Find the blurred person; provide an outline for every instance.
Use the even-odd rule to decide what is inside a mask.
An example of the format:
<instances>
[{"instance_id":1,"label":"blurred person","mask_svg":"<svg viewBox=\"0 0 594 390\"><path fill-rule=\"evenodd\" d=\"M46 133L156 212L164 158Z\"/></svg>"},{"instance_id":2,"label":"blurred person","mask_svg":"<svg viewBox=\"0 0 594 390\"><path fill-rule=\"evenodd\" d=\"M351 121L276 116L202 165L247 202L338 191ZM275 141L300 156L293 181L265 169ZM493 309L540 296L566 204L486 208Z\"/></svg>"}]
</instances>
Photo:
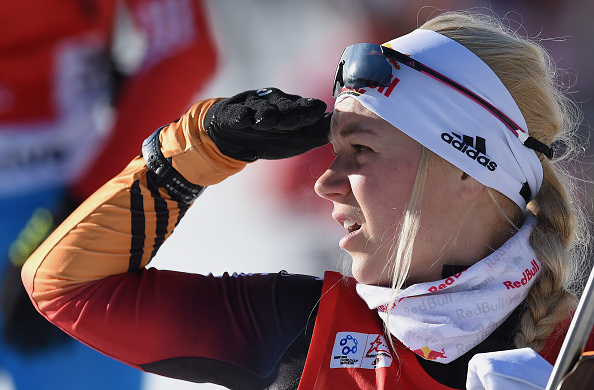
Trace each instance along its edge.
<instances>
[{"instance_id":1,"label":"blurred person","mask_svg":"<svg viewBox=\"0 0 594 390\"><path fill-rule=\"evenodd\" d=\"M207 20L207 11L201 1L179 0L81 0L45 1L25 0L4 4L0 11L0 151L3 157L0 167L0 307L0 369L8 373L17 389L133 389L141 387L140 373L112 360L55 330L33 309L20 279L20 269L25 260L45 238L69 213L140 151L139 145L145 137L145 130L178 117L214 74L217 55Z\"/></svg>"},{"instance_id":2,"label":"blurred person","mask_svg":"<svg viewBox=\"0 0 594 390\"><path fill-rule=\"evenodd\" d=\"M326 104L320 100L291 95L274 88L247 91L228 98L201 100L177 121L159 128L143 143L143 154L83 203L31 256L23 268L23 281L36 309L63 331L114 358L144 371L195 382L212 382L232 388L366 388L437 389L460 388L471 387L480 389L486 377L522 388L543 387L560 347L576 298L568 288L590 242L584 213L574 201L575 179L563 169L577 147L575 133L580 117L572 101L556 88L554 68L542 47L515 34L495 19L472 13L443 13L412 32L381 45L359 44L347 47L338 64L333 90L336 101L333 113L325 113ZM259 159L276 160L295 156L330 142L336 158L314 186L317 194L333 203L332 217L348 231L338 245L352 256L351 277L328 271L323 278L286 273L209 276L147 268L149 262L205 187L217 184ZM513 376L498 377L488 364L504 352ZM209 221L196 228L197 240ZM550 148L562 139L565 148Z\"/></svg>"}]
</instances>

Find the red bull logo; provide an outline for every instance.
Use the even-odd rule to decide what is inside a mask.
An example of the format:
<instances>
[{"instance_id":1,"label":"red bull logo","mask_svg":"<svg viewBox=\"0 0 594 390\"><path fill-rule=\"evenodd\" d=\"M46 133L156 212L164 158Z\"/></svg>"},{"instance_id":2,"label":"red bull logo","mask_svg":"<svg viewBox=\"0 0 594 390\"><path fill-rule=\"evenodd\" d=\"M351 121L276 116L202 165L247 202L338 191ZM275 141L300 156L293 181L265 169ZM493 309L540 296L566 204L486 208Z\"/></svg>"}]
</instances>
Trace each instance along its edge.
<instances>
[{"instance_id":1,"label":"red bull logo","mask_svg":"<svg viewBox=\"0 0 594 390\"><path fill-rule=\"evenodd\" d=\"M536 260L534 258L531 262L532 268L530 269L525 269L520 280L514 281L504 281L503 283L506 287L506 289L510 289L519 288L527 284L532 278L536 276L538 271L539 271L540 267Z\"/></svg>"},{"instance_id":2,"label":"red bull logo","mask_svg":"<svg viewBox=\"0 0 594 390\"><path fill-rule=\"evenodd\" d=\"M377 307L377 310L381 312L387 312L391 311L395 306L396 308L396 303L400 303L403 300L409 298L421 297L423 295L414 295L412 296L406 296L398 299L398 301L393 304L383 304Z\"/></svg>"},{"instance_id":3,"label":"red bull logo","mask_svg":"<svg viewBox=\"0 0 594 390\"><path fill-rule=\"evenodd\" d=\"M432 350L427 346L425 346L419 349L413 350L414 353L426 359L427 360L435 360L439 358L447 358L447 357L443 348L442 348L441 352Z\"/></svg>"},{"instance_id":4,"label":"red bull logo","mask_svg":"<svg viewBox=\"0 0 594 390\"><path fill-rule=\"evenodd\" d=\"M436 292L436 291L444 289L449 286L453 284L466 270L459 272L451 277L446 278L441 284L432 286L427 290L430 292Z\"/></svg>"}]
</instances>

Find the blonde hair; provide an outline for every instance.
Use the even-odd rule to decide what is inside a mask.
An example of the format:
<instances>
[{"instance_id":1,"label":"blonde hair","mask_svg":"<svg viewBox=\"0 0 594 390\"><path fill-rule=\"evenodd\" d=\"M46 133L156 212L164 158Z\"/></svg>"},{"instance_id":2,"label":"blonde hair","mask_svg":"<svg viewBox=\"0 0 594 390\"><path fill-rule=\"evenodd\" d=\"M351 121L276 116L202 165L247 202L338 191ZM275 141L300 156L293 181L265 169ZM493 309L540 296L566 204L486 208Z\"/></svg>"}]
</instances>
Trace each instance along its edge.
<instances>
[{"instance_id":1,"label":"blonde hair","mask_svg":"<svg viewBox=\"0 0 594 390\"><path fill-rule=\"evenodd\" d=\"M544 173L542 186L536 198L528 204L528 209L536 215L539 223L530 238L531 243L543 265L543 270L534 284L528 296L515 341L517 347L529 346L538 352L542 350L549 335L554 331L557 324L568 317L577 302L576 297L570 290L577 266L582 265L588 246L589 239L585 213L579 207L576 179L569 174L568 165L578 151L576 134L581 118L576 106L564 93L564 89L557 82L557 70L545 50L538 44L526 38L521 37L497 19L484 15L456 12L448 12L431 19L420 27L438 32L460 43L482 59L498 76L510 92L525 118L530 135L547 144L563 142L563 150L557 149L555 158L551 161L540 155ZM410 266L412 244L419 224L422 192L428 157L424 156L419 167L419 172L408 209L404 216L393 259L392 286L396 292L403 285ZM493 190L489 190L492 198L509 222L521 220L523 213L510 200Z\"/></svg>"}]
</instances>

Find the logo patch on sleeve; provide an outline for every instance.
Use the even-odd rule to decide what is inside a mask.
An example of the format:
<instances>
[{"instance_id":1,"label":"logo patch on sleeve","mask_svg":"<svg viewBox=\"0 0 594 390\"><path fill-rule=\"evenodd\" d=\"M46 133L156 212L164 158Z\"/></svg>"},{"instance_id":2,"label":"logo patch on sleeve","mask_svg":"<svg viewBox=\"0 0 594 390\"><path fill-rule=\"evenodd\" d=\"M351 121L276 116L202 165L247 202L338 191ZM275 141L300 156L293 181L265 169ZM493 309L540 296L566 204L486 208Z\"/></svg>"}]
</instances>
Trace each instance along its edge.
<instances>
[{"instance_id":1,"label":"logo patch on sleeve","mask_svg":"<svg viewBox=\"0 0 594 390\"><path fill-rule=\"evenodd\" d=\"M335 340L330 365L331 368L345 368L349 367L356 368L373 369L390 366L392 361L392 356L384 336L380 334L369 334L354 332L337 332Z\"/></svg>"}]
</instances>

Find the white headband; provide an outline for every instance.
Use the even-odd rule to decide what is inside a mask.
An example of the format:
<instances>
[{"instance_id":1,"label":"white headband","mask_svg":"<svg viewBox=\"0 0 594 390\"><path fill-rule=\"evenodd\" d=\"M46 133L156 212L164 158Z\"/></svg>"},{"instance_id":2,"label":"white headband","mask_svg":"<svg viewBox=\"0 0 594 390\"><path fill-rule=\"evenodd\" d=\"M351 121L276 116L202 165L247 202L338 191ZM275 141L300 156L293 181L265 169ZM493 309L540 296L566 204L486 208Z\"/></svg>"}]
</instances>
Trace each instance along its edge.
<instances>
[{"instance_id":1,"label":"white headband","mask_svg":"<svg viewBox=\"0 0 594 390\"><path fill-rule=\"evenodd\" d=\"M342 93L336 100L336 104L348 97L354 98L367 108L412 138L483 184L500 192L516 203L524 211L527 203L526 198L533 199L539 191L543 176L542 166L535 152L522 144L521 140L493 114L467 96L427 75L401 64L400 69L392 68L393 76L400 80L391 88L364 88L364 93L354 94ZM417 29L407 35L388 41L385 45L406 54L467 88L496 107L527 132L527 125L518 107L509 92L488 65L459 43L434 31Z\"/></svg>"}]
</instances>

